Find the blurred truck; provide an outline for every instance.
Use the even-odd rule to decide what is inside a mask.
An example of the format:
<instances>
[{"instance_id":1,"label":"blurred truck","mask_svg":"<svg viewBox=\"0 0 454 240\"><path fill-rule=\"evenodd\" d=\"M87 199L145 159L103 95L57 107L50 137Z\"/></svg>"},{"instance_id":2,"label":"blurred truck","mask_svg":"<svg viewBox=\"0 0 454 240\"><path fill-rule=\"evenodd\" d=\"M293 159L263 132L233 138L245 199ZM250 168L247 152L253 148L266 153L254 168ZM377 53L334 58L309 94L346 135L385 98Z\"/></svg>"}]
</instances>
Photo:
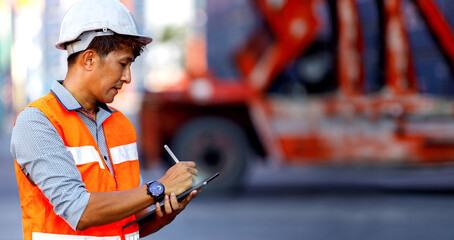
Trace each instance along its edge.
<instances>
[{"instance_id":1,"label":"blurred truck","mask_svg":"<svg viewBox=\"0 0 454 240\"><path fill-rule=\"evenodd\" d=\"M454 161L453 77L454 39L451 24L454 19L452 1L412 0L357 0L263 0L247 1L207 0L204 6L207 18L204 34L192 37L187 46L185 72L178 81L156 91L149 91L144 94L141 110L141 151L145 166L150 166L155 161L168 158L162 146L168 143L180 159L196 161L202 176L217 171L221 172L220 187L229 188L240 184L252 158L291 164L347 164L388 165L436 163Z\"/></svg>"}]
</instances>

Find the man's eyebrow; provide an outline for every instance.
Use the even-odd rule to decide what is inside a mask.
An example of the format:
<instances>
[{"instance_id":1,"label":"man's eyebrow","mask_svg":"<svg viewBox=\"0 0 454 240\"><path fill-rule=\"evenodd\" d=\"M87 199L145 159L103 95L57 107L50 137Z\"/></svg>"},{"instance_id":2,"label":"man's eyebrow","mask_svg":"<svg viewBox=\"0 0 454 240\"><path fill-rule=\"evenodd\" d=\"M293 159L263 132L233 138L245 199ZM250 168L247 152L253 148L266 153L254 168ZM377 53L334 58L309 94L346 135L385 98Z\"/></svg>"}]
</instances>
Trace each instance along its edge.
<instances>
[{"instance_id":1,"label":"man's eyebrow","mask_svg":"<svg viewBox=\"0 0 454 240\"><path fill-rule=\"evenodd\" d=\"M134 62L136 60L134 58L128 57L127 56L120 59L122 60L126 60L130 62Z\"/></svg>"}]
</instances>

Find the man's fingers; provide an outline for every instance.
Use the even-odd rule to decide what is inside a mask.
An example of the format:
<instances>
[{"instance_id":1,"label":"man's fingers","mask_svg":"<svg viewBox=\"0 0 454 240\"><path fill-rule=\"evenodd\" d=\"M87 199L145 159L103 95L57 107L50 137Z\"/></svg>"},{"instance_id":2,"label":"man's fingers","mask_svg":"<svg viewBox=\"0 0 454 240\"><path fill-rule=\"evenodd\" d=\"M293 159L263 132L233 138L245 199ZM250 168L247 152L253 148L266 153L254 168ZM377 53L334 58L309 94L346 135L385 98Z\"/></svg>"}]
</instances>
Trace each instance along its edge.
<instances>
[{"instance_id":1,"label":"man's fingers","mask_svg":"<svg viewBox=\"0 0 454 240\"><path fill-rule=\"evenodd\" d=\"M178 211L180 207L179 204L179 203L176 197L175 193L171 193L170 197L170 201L173 211Z\"/></svg>"},{"instance_id":2,"label":"man's fingers","mask_svg":"<svg viewBox=\"0 0 454 240\"><path fill-rule=\"evenodd\" d=\"M155 211L157 216L161 218L164 216L163 211L162 213L161 207L159 202L157 202L155 206Z\"/></svg>"},{"instance_id":3,"label":"man's fingers","mask_svg":"<svg viewBox=\"0 0 454 240\"><path fill-rule=\"evenodd\" d=\"M170 196L166 195L164 201L164 209L167 215L168 213L169 215L172 214L173 211L172 210L170 203L169 197Z\"/></svg>"},{"instance_id":4,"label":"man's fingers","mask_svg":"<svg viewBox=\"0 0 454 240\"><path fill-rule=\"evenodd\" d=\"M197 176L198 174L198 170L195 168L188 168L189 173L192 175Z\"/></svg>"},{"instance_id":5,"label":"man's fingers","mask_svg":"<svg viewBox=\"0 0 454 240\"><path fill-rule=\"evenodd\" d=\"M196 163L192 161L184 161L179 163L182 163L189 167L194 168L196 167Z\"/></svg>"},{"instance_id":6,"label":"man's fingers","mask_svg":"<svg viewBox=\"0 0 454 240\"><path fill-rule=\"evenodd\" d=\"M192 199L196 197L197 194L201 192L201 189L197 189L199 190L194 190L184 199L180 202L180 209L183 210L186 206Z\"/></svg>"},{"instance_id":7,"label":"man's fingers","mask_svg":"<svg viewBox=\"0 0 454 240\"><path fill-rule=\"evenodd\" d=\"M203 189L199 189L197 190L193 190L189 196L190 199L188 200L190 201L196 197L202 190Z\"/></svg>"}]
</instances>

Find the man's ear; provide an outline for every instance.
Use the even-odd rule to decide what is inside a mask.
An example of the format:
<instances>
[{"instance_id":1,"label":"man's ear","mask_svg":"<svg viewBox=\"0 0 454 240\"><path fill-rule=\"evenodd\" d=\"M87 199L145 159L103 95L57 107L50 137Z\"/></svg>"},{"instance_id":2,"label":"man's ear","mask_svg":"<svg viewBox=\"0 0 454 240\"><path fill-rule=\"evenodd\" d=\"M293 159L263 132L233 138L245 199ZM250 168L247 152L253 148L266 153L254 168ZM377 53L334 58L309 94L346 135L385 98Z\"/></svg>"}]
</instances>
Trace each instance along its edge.
<instances>
[{"instance_id":1,"label":"man's ear","mask_svg":"<svg viewBox=\"0 0 454 240\"><path fill-rule=\"evenodd\" d=\"M94 65L96 62L97 53L94 51L90 49L83 52L80 57L80 64L83 66L85 70L89 71L93 70Z\"/></svg>"}]
</instances>

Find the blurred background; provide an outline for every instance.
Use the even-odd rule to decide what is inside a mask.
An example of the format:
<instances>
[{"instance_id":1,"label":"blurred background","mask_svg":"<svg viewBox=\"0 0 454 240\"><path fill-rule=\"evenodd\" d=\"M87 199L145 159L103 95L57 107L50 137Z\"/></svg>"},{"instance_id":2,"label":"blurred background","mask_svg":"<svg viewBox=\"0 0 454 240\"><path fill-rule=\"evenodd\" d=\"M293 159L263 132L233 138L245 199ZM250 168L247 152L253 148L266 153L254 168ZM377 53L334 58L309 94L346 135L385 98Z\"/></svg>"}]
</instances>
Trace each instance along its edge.
<instances>
[{"instance_id":1,"label":"blurred background","mask_svg":"<svg viewBox=\"0 0 454 240\"><path fill-rule=\"evenodd\" d=\"M153 37L153 41L133 65L133 81L120 92L113 104L130 118L137 129L143 179L159 179L172 162L162 146L167 143L180 159L196 161L201 179L215 172L222 173L173 223L148 239L277 239L453 239L454 201L454 33L454 2L448 0L150 0L122 0L133 14L142 33ZM62 15L77 0L0 0L0 148L0 196L0 239L21 239L21 212L9 142L12 125L18 112L30 102L48 93L52 81L64 79L66 71L66 52L55 49Z\"/></svg>"}]
</instances>

